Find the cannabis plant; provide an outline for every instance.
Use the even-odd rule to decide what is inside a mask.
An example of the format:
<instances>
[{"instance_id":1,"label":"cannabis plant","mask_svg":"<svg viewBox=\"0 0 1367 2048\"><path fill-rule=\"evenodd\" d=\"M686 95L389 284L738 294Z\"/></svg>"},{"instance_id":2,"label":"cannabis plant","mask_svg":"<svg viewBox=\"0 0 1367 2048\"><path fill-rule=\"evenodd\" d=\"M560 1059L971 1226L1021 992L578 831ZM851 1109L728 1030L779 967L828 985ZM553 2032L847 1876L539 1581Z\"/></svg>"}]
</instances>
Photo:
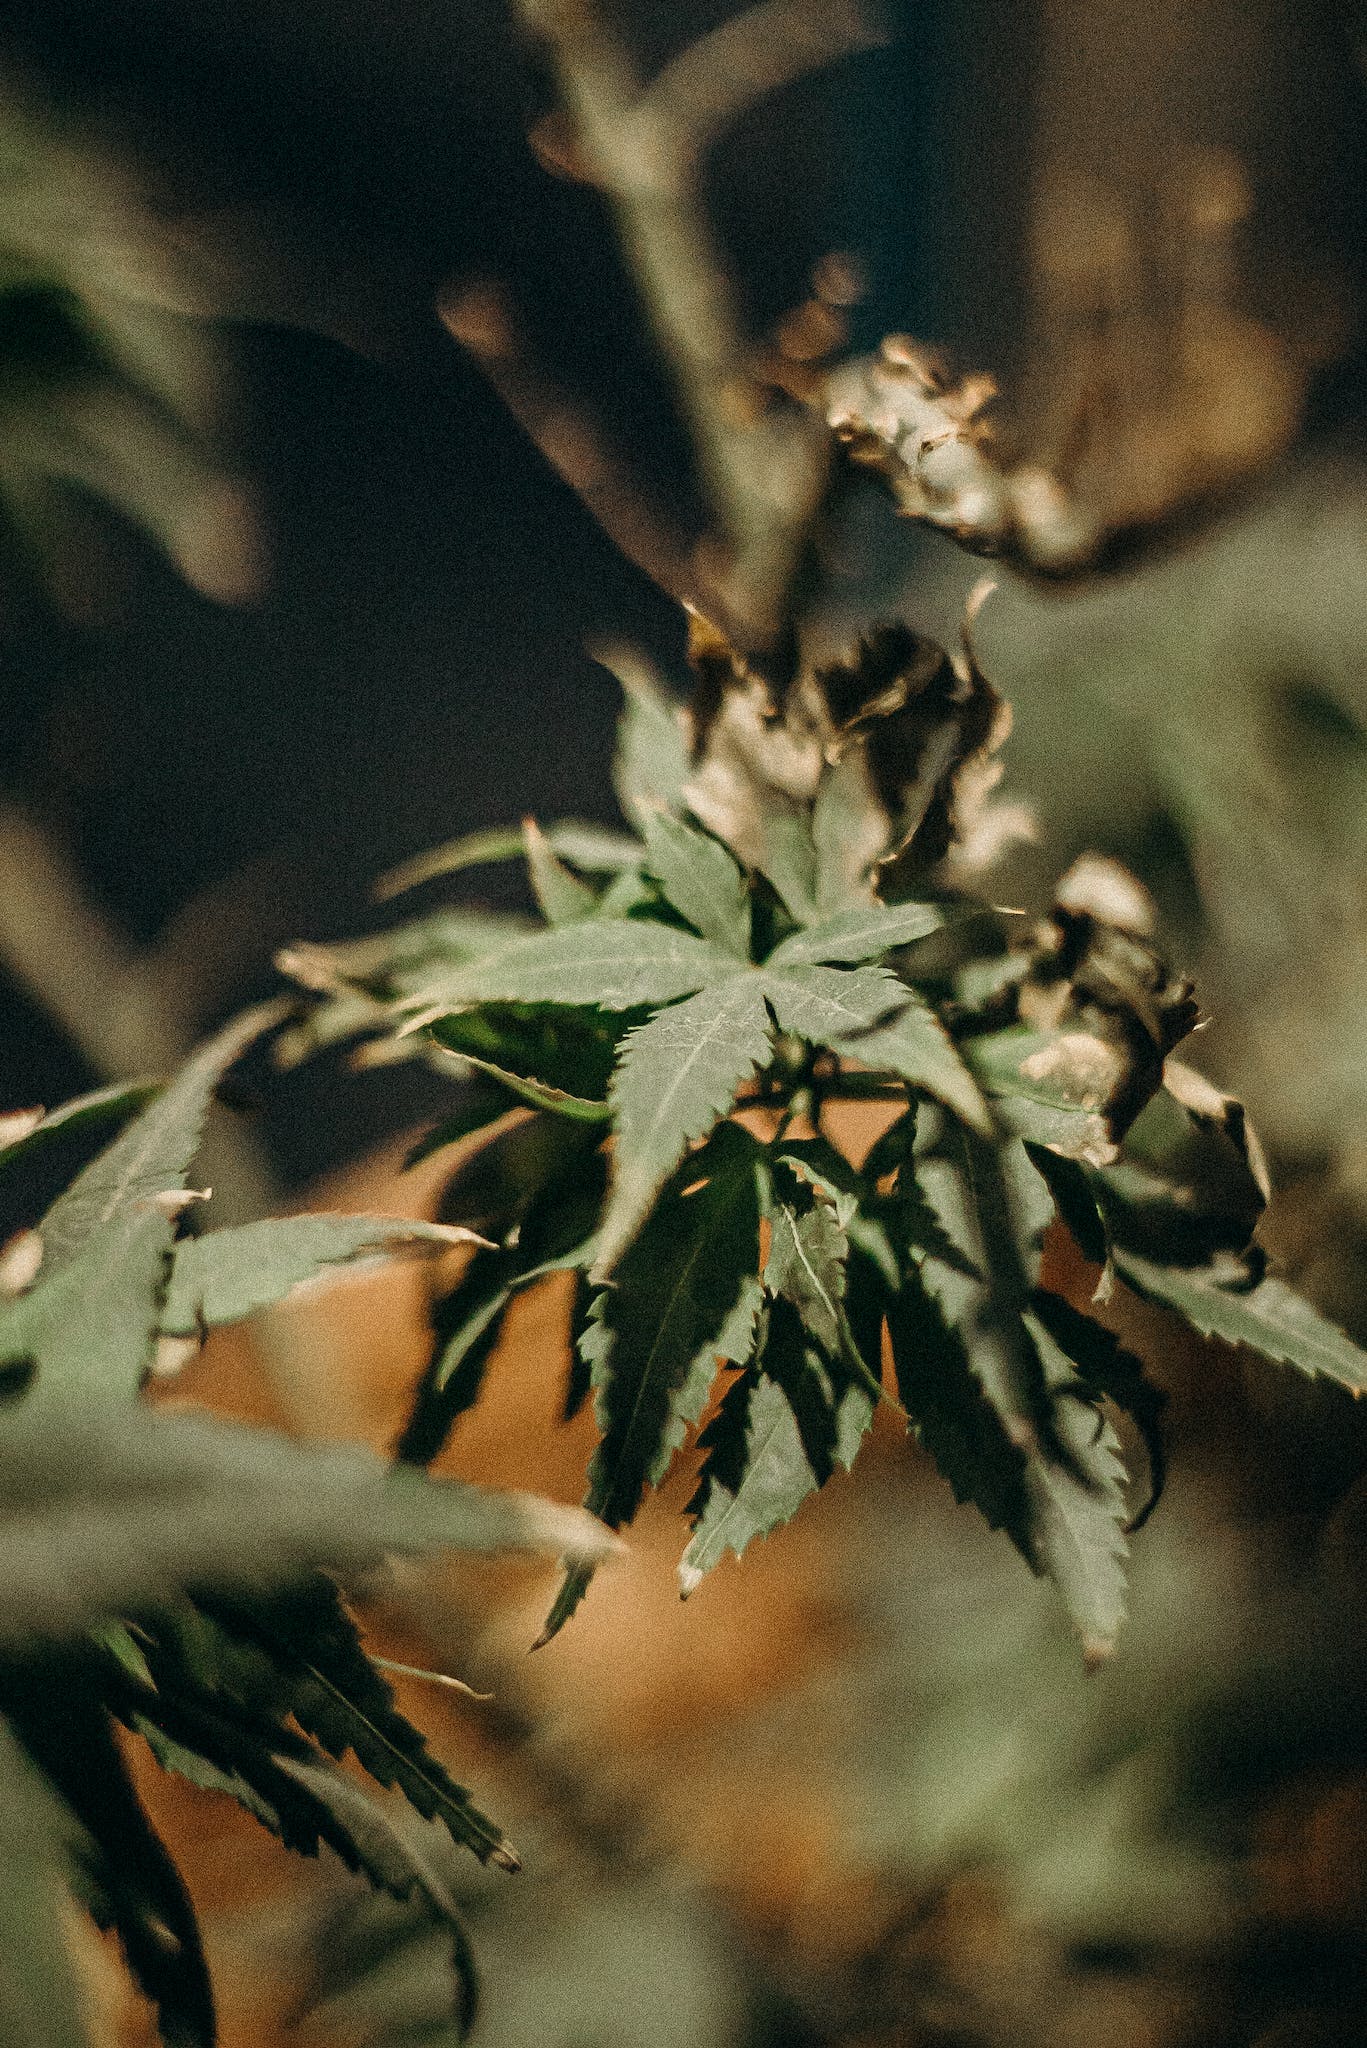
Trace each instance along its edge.
<instances>
[{"instance_id":1,"label":"cannabis plant","mask_svg":"<svg viewBox=\"0 0 1367 2048\"><path fill-rule=\"evenodd\" d=\"M1262 1155L1243 1108L1171 1055L1200 1021L1193 990L1159 958L1145 892L1114 862L1084 858L1061 879L1051 915L1036 923L982 900L972 883L1023 821L995 792L1008 714L965 643L954 657L904 628L884 628L780 696L713 628L694 618L691 711L631 668L615 773L630 836L570 825L460 843L397 881L523 849L540 924L453 907L356 947L296 950L284 964L320 997L313 1034L388 1033L468 1078L456 1113L421 1142L419 1156L462 1141L443 1212L490 1237L435 1308L432 1355L398 1451L427 1461L477 1397L505 1310L516 1294L555 1270L577 1275L567 1416L593 1393L599 1428L585 1504L613 1529L627 1525L697 1423L702 1456L678 1578L686 1596L723 1557L783 1524L837 1467L852 1466L880 1403L894 1410L952 1487L1056 1586L1091 1663L1111 1654L1125 1613L1126 1543L1162 1488L1161 1390L1105 1319L1118 1282L1201 1331L1361 1392L1367 1357L1266 1268L1252 1233L1269 1190ZM1050 1231L1066 1232L1093 1276L1087 1308L1048 1282ZM571 1560L542 1639L561 1628L588 1588L593 1561ZM1133 1448L1147 1452L1147 1499L1130 1478Z\"/></svg>"},{"instance_id":2,"label":"cannabis plant","mask_svg":"<svg viewBox=\"0 0 1367 2048\"><path fill-rule=\"evenodd\" d=\"M138 1399L150 1372L173 1373L208 1330L268 1305L327 1267L405 1245L440 1253L467 1231L391 1217L311 1216L184 1235L201 1199L186 1184L203 1117L219 1075L271 1020L257 1012L225 1030L164 1090L112 1087L45 1115L19 1112L0 1124L0 1175L22 1187L74 1137L126 1125L0 1258L0 1830L7 1878L1 1892L0 2033L27 2048L86 2048L84 2001L64 1945L61 1900L71 1893L117 1938L171 2048L209 2048L215 2037L213 1998L192 1906L179 1873L144 1812L125 1760L125 1736L140 1739L165 1769L235 1799L290 1847L314 1855L325 1845L418 1918L447 1931L451 2024L469 2021L474 1983L445 1865L454 1846L510 1870L516 1853L398 1710L381 1667L367 1655L345 1595L392 1553L564 1548L590 1562L612 1539L574 1510L399 1472L359 1448L295 1445L277 1434ZM339 1761L350 1753L375 1786L399 1791L421 1819L410 1827Z\"/></svg>"}]
</instances>

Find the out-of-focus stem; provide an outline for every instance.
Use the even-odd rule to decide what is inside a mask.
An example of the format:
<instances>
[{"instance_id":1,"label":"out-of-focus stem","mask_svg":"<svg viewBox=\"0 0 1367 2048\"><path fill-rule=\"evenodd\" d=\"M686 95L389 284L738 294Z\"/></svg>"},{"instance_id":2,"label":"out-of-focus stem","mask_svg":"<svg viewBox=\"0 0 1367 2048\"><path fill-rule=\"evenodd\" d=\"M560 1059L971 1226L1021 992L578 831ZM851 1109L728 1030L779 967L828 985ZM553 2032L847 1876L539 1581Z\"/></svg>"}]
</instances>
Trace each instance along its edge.
<instances>
[{"instance_id":1,"label":"out-of-focus stem","mask_svg":"<svg viewBox=\"0 0 1367 2048\"><path fill-rule=\"evenodd\" d=\"M788 624L789 595L826 482L830 435L815 414L778 400L756 377L726 271L708 226L695 170L701 143L750 96L796 71L790 46L793 1L762 7L725 30L733 39L781 20L790 22L789 55L754 67L752 88L733 75L728 105L704 114L705 82L718 68L705 41L665 71L660 91L644 88L627 53L590 0L516 0L520 13L551 54L586 169L613 206L623 247L661 350L674 375L719 529L715 558L703 561L700 574L733 637L752 650L772 646Z\"/></svg>"}]
</instances>

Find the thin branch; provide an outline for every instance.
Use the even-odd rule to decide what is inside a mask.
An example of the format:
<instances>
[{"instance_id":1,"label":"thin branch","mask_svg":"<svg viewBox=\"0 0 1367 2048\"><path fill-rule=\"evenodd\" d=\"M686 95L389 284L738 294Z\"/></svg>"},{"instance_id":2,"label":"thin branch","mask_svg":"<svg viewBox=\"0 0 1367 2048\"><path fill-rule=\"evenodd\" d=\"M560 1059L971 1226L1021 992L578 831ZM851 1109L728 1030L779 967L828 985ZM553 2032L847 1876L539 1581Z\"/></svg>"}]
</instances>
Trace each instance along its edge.
<instances>
[{"instance_id":1,"label":"thin branch","mask_svg":"<svg viewBox=\"0 0 1367 2048\"><path fill-rule=\"evenodd\" d=\"M448 330L474 357L503 403L554 469L576 493L619 549L668 593L682 602L696 599L686 537L645 496L625 466L573 401L558 391L522 345L502 294L493 285L480 285L439 303L439 313Z\"/></svg>"},{"instance_id":2,"label":"thin branch","mask_svg":"<svg viewBox=\"0 0 1367 2048\"><path fill-rule=\"evenodd\" d=\"M715 548L702 550L697 573L734 636L751 650L772 646L786 625L787 601L826 484L830 436L819 417L777 399L757 378L729 280L708 226L696 170L698 136L668 103L645 88L627 54L589 0L516 0L523 18L548 46L586 169L613 205L625 254L662 353L675 379L719 529Z\"/></svg>"},{"instance_id":3,"label":"thin branch","mask_svg":"<svg viewBox=\"0 0 1367 2048\"><path fill-rule=\"evenodd\" d=\"M699 153L758 101L846 57L883 46L890 40L886 28L861 0L762 0L695 41L663 68L652 81L645 97L655 114Z\"/></svg>"}]
</instances>

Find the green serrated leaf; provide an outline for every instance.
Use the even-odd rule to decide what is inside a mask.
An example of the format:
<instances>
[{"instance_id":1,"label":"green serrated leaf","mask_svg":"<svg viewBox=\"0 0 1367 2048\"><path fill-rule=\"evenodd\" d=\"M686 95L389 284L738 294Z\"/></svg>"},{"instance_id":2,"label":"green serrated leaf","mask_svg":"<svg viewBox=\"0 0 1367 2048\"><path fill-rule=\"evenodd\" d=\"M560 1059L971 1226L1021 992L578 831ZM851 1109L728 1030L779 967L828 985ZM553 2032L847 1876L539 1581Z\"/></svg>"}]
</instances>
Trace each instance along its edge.
<instances>
[{"instance_id":1,"label":"green serrated leaf","mask_svg":"<svg viewBox=\"0 0 1367 2048\"><path fill-rule=\"evenodd\" d=\"M358 1779L339 1769L298 1733L257 1710L241 1711L229 1695L182 1694L169 1687L148 1701L133 1692L118 1706L122 1718L145 1734L165 1767L183 1772L193 1782L232 1797L295 1852L314 1856L325 1845L378 1890L421 1907L450 1933L456 1982L458 2020L463 2032L474 2016L476 1980L468 1944L454 1900L451 1837L435 1822L423 1822L400 1809L392 1814Z\"/></svg>"},{"instance_id":2,"label":"green serrated leaf","mask_svg":"<svg viewBox=\"0 0 1367 2048\"><path fill-rule=\"evenodd\" d=\"M1141 1360L1125 1350L1113 1333L1054 1293L1038 1288L1033 1298L1034 1314L1095 1394L1106 1398L1132 1418L1142 1437L1149 1460L1150 1480L1149 1498L1130 1524L1131 1533L1144 1525L1161 1497L1166 1478L1166 1449L1162 1428L1163 1413L1167 1403L1167 1393L1148 1378Z\"/></svg>"},{"instance_id":3,"label":"green serrated leaf","mask_svg":"<svg viewBox=\"0 0 1367 2048\"><path fill-rule=\"evenodd\" d=\"M846 910L790 935L780 943L765 963L771 969L813 964L860 964L876 961L890 950L912 943L943 927L947 917L943 908L938 905L910 903L891 907L875 903L866 908Z\"/></svg>"},{"instance_id":4,"label":"green serrated leaf","mask_svg":"<svg viewBox=\"0 0 1367 2048\"><path fill-rule=\"evenodd\" d=\"M0 1642L9 1648L72 1638L101 1620L164 1611L190 1586L242 1591L283 1586L314 1569L364 1570L389 1552L420 1554L448 1548L490 1551L507 1547L580 1553L595 1562L613 1545L608 1534L580 1512L522 1495L488 1493L406 1469L391 1472L376 1455L355 1447L299 1446L276 1434L180 1411L151 1413L135 1404L81 1416L37 1409L30 1399L0 1421L0 1486L9 1510L0 1598Z\"/></svg>"},{"instance_id":5,"label":"green serrated leaf","mask_svg":"<svg viewBox=\"0 0 1367 2048\"><path fill-rule=\"evenodd\" d=\"M456 1055L477 1072L497 1082L518 1100L533 1108L587 1123L605 1122L611 1117L611 1106L607 1101L581 1096L517 1073L468 1052Z\"/></svg>"},{"instance_id":6,"label":"green serrated leaf","mask_svg":"<svg viewBox=\"0 0 1367 2048\"><path fill-rule=\"evenodd\" d=\"M604 650L596 657L616 676L623 688L625 701L618 725L613 772L614 788L624 815L635 823L649 811L681 809L691 765L683 707L653 677L639 658L630 653Z\"/></svg>"},{"instance_id":7,"label":"green serrated leaf","mask_svg":"<svg viewBox=\"0 0 1367 2048\"><path fill-rule=\"evenodd\" d=\"M127 1716L127 1727L143 1739L160 1767L202 1790L230 1798L262 1825L278 1836L284 1832L280 1813L239 1770L216 1761L170 1735L146 1714L130 1711Z\"/></svg>"},{"instance_id":8,"label":"green serrated leaf","mask_svg":"<svg viewBox=\"0 0 1367 2048\"><path fill-rule=\"evenodd\" d=\"M968 1484L990 1518L997 1514L1031 1567L1055 1584L1092 1664L1110 1654L1125 1612L1124 1474L1114 1433L1077 1394L1078 1376L1030 1308L1043 1222L1053 1205L1035 1202L1045 1192L1017 1146L998 1148L960 1128L919 1163L923 1185L950 1235L985 1279L976 1281L928 1256L921 1269L926 1288L965 1348L970 1367L1005 1437L1024 1459L1017 1503L1004 1492L1007 1464L995 1451L981 1483L967 1471L956 1484Z\"/></svg>"},{"instance_id":9,"label":"green serrated leaf","mask_svg":"<svg viewBox=\"0 0 1367 2048\"><path fill-rule=\"evenodd\" d=\"M810 965L779 972L764 969L765 990L781 1029L854 1060L871 1069L881 1069L946 1103L962 1120L978 1131L991 1130L991 1121L980 1091L943 1026L928 1005L893 974L879 967L844 968Z\"/></svg>"},{"instance_id":10,"label":"green serrated leaf","mask_svg":"<svg viewBox=\"0 0 1367 2048\"><path fill-rule=\"evenodd\" d=\"M598 1294L581 1345L591 1365L602 1439L591 1461L586 1502L614 1529L632 1520L647 1487L660 1484L687 1427L701 1412L720 1362L745 1363L753 1346L762 1293L758 1275L760 1215L757 1170L760 1148L738 1125L726 1124L675 1175L621 1261L614 1285ZM592 1571L570 1571L540 1639L548 1641L582 1598Z\"/></svg>"},{"instance_id":11,"label":"green serrated leaf","mask_svg":"<svg viewBox=\"0 0 1367 2048\"><path fill-rule=\"evenodd\" d=\"M532 819L526 819L522 829L528 874L537 903L548 924L552 926L572 924L592 914L596 907L595 891L562 862L546 835Z\"/></svg>"},{"instance_id":12,"label":"green serrated leaf","mask_svg":"<svg viewBox=\"0 0 1367 2048\"><path fill-rule=\"evenodd\" d=\"M95 1234L120 1220L137 1220L139 1207L170 1190L184 1190L187 1172L197 1150L204 1118L216 1085L240 1054L285 1013L282 1004L264 1005L237 1018L196 1053L119 1139L87 1166L48 1212L41 1225L45 1274L55 1274L79 1252Z\"/></svg>"},{"instance_id":13,"label":"green serrated leaf","mask_svg":"<svg viewBox=\"0 0 1367 2048\"><path fill-rule=\"evenodd\" d=\"M887 1195L875 1198L872 1207L892 1246L899 1274L908 1263L920 1263L927 1255L974 1281L983 1278L964 1249L948 1232L921 1185L915 1160L916 1114L914 1106L882 1133L865 1160L864 1175L871 1182L892 1174L893 1184Z\"/></svg>"},{"instance_id":14,"label":"green serrated leaf","mask_svg":"<svg viewBox=\"0 0 1367 2048\"><path fill-rule=\"evenodd\" d=\"M167 2048L214 2048L216 2033L213 1995L193 1906L177 1869L147 1817L116 1744L109 1717L99 1699L71 1682L65 1672L29 1664L10 1690L9 1719L30 1758L46 1775L93 1845L90 1875L99 1900L99 1917L117 1931L128 1965L143 1992L157 2006L160 2036Z\"/></svg>"},{"instance_id":15,"label":"green serrated leaf","mask_svg":"<svg viewBox=\"0 0 1367 2048\"><path fill-rule=\"evenodd\" d=\"M605 1096L615 1057L618 1025L593 1008L560 1004L535 1006L491 1004L453 1012L435 1021L430 1030L438 1044L521 1099L589 1122L606 1117Z\"/></svg>"},{"instance_id":16,"label":"green serrated leaf","mask_svg":"<svg viewBox=\"0 0 1367 2048\"><path fill-rule=\"evenodd\" d=\"M283 1299L294 1288L318 1277L327 1268L407 1248L448 1249L452 1244L478 1242L473 1233L463 1228L402 1218L359 1215L304 1215L231 1227L183 1242L175 1250L172 1274L159 1325L162 1335L190 1335L240 1320Z\"/></svg>"},{"instance_id":17,"label":"green serrated leaf","mask_svg":"<svg viewBox=\"0 0 1367 2048\"><path fill-rule=\"evenodd\" d=\"M791 1406L778 1383L749 1368L734 1381L714 1419L699 1441L707 1456L699 1486L690 1509L694 1532L677 1570L680 1595L686 1598L729 1550L739 1558L751 1540L767 1534L787 1522L817 1486Z\"/></svg>"},{"instance_id":18,"label":"green serrated leaf","mask_svg":"<svg viewBox=\"0 0 1367 2048\"><path fill-rule=\"evenodd\" d=\"M848 1471L873 1418L874 1398L866 1387L844 1375L814 1348L796 1306L781 1297L770 1309L760 1358L734 1381L699 1443L708 1455L689 1511L695 1531L677 1571L681 1595L686 1598L728 1550L739 1556L753 1538L766 1535L791 1519L806 1498L823 1485L837 1463Z\"/></svg>"},{"instance_id":19,"label":"green serrated leaf","mask_svg":"<svg viewBox=\"0 0 1367 2048\"><path fill-rule=\"evenodd\" d=\"M660 886L668 902L703 936L744 962L750 959L751 914L749 892L745 877L731 853L716 839L666 812L655 810L644 813L643 830L646 845L645 870Z\"/></svg>"},{"instance_id":20,"label":"green serrated leaf","mask_svg":"<svg viewBox=\"0 0 1367 2048\"><path fill-rule=\"evenodd\" d=\"M21 1298L0 1308L0 1364L26 1360L37 1370L31 1399L45 1404L128 1397L135 1393L151 1364L161 1303L169 1275L176 1197L182 1193L214 1086L241 1051L283 1013L269 1005L236 1020L197 1053L115 1142L86 1166L38 1226L44 1255L35 1285Z\"/></svg>"},{"instance_id":21,"label":"green serrated leaf","mask_svg":"<svg viewBox=\"0 0 1367 2048\"><path fill-rule=\"evenodd\" d=\"M909 1269L886 1311L897 1386L911 1427L962 1505L972 1502L992 1528L1006 1531L1028 1557L1030 1545L1030 1517L1024 1482L1026 1454L1010 1435L971 1365L966 1344L945 1305L931 1292L915 1267Z\"/></svg>"},{"instance_id":22,"label":"green serrated leaf","mask_svg":"<svg viewBox=\"0 0 1367 2048\"><path fill-rule=\"evenodd\" d=\"M457 1845L502 1868L517 1869L519 1860L502 1833L430 1751L425 1737L397 1708L388 1682L365 1652L355 1626L330 1582L317 1581L269 1602L219 1602L212 1609L225 1657L221 1671L231 1694L249 1711L266 1692L275 1717L287 1718L339 1761L351 1752L376 1784L398 1790L422 1818L439 1821ZM239 1665L234 1685L234 1661L247 1653L245 1682Z\"/></svg>"},{"instance_id":23,"label":"green serrated leaf","mask_svg":"<svg viewBox=\"0 0 1367 2048\"><path fill-rule=\"evenodd\" d=\"M144 1380L153 1360L161 1303L170 1269L174 1225L165 1213L148 1205L122 1216L96 1234L56 1273L42 1269L31 1291L0 1308L0 1366L30 1365L36 1374L29 1400L46 1406L83 1407L91 1403L130 1400Z\"/></svg>"},{"instance_id":24,"label":"green serrated leaf","mask_svg":"<svg viewBox=\"0 0 1367 2048\"><path fill-rule=\"evenodd\" d=\"M156 1083L116 1083L75 1098L46 1113L34 1112L28 1128L19 1136L0 1144L0 1173L22 1160L27 1164L57 1140L74 1129L125 1121L144 1107L157 1090Z\"/></svg>"},{"instance_id":25,"label":"green serrated leaf","mask_svg":"<svg viewBox=\"0 0 1367 2048\"><path fill-rule=\"evenodd\" d=\"M1092 1668L1112 1655L1126 1612L1127 1477L1114 1431L1090 1402L1078 1398L1072 1365L1038 1317L1027 1310L1023 1320L1038 1349L1053 1402L1052 1434L1057 1454L1027 1460L1026 1483L1031 1502L1031 1536L1035 1557L1059 1590L1081 1638L1085 1662Z\"/></svg>"},{"instance_id":26,"label":"green serrated leaf","mask_svg":"<svg viewBox=\"0 0 1367 2048\"><path fill-rule=\"evenodd\" d=\"M735 960L699 937L656 921L596 918L579 925L534 934L480 960L429 981L419 993L423 1008L493 1002L590 1006L617 1011L675 1001L735 972Z\"/></svg>"},{"instance_id":27,"label":"green serrated leaf","mask_svg":"<svg viewBox=\"0 0 1367 2048\"><path fill-rule=\"evenodd\" d=\"M599 1235L595 1277L608 1275L648 1213L656 1194L694 1140L705 1136L731 1108L741 1087L768 1063L772 1053L771 1030L762 981L754 972L743 972L659 1013L626 1035L609 1092L616 1138L608 1201Z\"/></svg>"},{"instance_id":28,"label":"green serrated leaf","mask_svg":"<svg viewBox=\"0 0 1367 2048\"><path fill-rule=\"evenodd\" d=\"M844 1302L849 1241L841 1214L842 1201L803 1173L800 1161L786 1171L782 1159L776 1161L767 1211L770 1225L770 1247L763 1274L764 1289L771 1297L788 1302L796 1310L808 1336L827 1360L838 1361L858 1376L875 1400L881 1392L876 1370L862 1357L849 1325Z\"/></svg>"},{"instance_id":29,"label":"green serrated leaf","mask_svg":"<svg viewBox=\"0 0 1367 2048\"><path fill-rule=\"evenodd\" d=\"M1024 1148L1031 1162L1049 1189L1060 1217L1085 1259L1106 1271L1111 1265L1109 1234L1096 1192L1086 1170L1078 1160L1026 1139Z\"/></svg>"},{"instance_id":30,"label":"green serrated leaf","mask_svg":"<svg viewBox=\"0 0 1367 2048\"><path fill-rule=\"evenodd\" d=\"M1199 1334L1246 1347L1274 1362L1288 1364L1308 1376L1327 1378L1357 1396L1367 1390L1367 1355L1284 1281L1268 1276L1251 1287L1221 1284L1220 1268L1181 1268L1162 1266L1133 1252L1116 1250L1116 1265L1124 1281L1145 1299L1176 1310Z\"/></svg>"}]
</instances>

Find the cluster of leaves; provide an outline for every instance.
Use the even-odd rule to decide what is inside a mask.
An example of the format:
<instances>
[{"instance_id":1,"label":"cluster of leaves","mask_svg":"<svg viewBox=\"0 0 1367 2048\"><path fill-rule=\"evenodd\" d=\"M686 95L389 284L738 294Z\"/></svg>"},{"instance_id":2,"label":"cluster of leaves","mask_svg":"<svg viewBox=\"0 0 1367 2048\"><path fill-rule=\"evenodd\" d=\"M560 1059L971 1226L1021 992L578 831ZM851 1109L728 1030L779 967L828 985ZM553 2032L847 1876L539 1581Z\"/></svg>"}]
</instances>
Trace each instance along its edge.
<instances>
[{"instance_id":1,"label":"cluster of leaves","mask_svg":"<svg viewBox=\"0 0 1367 2048\"><path fill-rule=\"evenodd\" d=\"M1147 1448L1151 1502L1162 1482L1161 1392L1103 1321L1040 1284L1045 1233L1058 1220L1097 1269L1097 1304L1118 1280L1207 1333L1362 1391L1367 1357L1274 1276L1251 1241L1268 1180L1243 1109L1169 1055L1199 1019L1190 984L1171 978L1153 948L1148 898L1114 863L1087 858L1065 876L1050 917L1028 924L973 900L966 886L1022 821L993 795L1006 712L965 646L954 658L900 627L879 630L848 662L801 675L783 697L700 622L692 648L699 681L692 716L634 674L620 731L616 782L631 836L526 827L521 840L542 924L449 909L358 947L290 956L294 973L321 994L319 1034L376 1029L459 1067L470 1082L455 1114L420 1144L421 1155L481 1132L456 1166L444 1210L493 1237L435 1309L432 1357L399 1451L426 1461L478 1394L504 1311L516 1293L556 1269L578 1275L567 1415L594 1393L600 1431L585 1500L613 1528L628 1524L712 1402L679 1582L686 1595L721 1557L782 1524L837 1466L851 1465L880 1400L897 1409L953 1487L1055 1584L1092 1660L1109 1654L1125 1613L1126 1533L1138 1521L1120 1428ZM883 1105L880 1132L862 1160L832 1142L829 1111L850 1102ZM449 848L423 872L495 858L519 844L485 837ZM572 1563L544 1631L551 1636L581 1599L593 1567Z\"/></svg>"},{"instance_id":2,"label":"cluster of leaves","mask_svg":"<svg viewBox=\"0 0 1367 2048\"><path fill-rule=\"evenodd\" d=\"M577 1511L394 1470L364 1449L295 1445L275 1433L137 1399L149 1371L171 1369L208 1329L270 1304L326 1267L404 1245L439 1252L468 1231L389 1217L313 1216L180 1236L194 1194L185 1185L210 1097L225 1068L272 1019L259 1011L228 1027L162 1092L112 1087L49 1114L17 1113L0 1124L0 1175L22 1177L82 1127L126 1126L0 1259L0 1823L5 1849L0 2004L4 2038L42 2048L85 2048L81 1989L62 1945L60 1899L71 1893L118 1935L131 1970L157 2009L168 2048L211 2048L215 2010L194 1913L179 1873L142 1808L115 1729L141 1736L163 1768L235 1799L291 1847L312 1854L323 1846L447 1935L451 2023L467 2023L475 1986L446 1868L455 1844L493 1865L516 1869L515 1853L397 1708L381 1670L366 1654L337 1577L371 1572L388 1554L515 1547L598 1558L613 1540ZM426 1825L406 1825L341 1762L349 1753L378 1786L401 1792Z\"/></svg>"}]
</instances>

